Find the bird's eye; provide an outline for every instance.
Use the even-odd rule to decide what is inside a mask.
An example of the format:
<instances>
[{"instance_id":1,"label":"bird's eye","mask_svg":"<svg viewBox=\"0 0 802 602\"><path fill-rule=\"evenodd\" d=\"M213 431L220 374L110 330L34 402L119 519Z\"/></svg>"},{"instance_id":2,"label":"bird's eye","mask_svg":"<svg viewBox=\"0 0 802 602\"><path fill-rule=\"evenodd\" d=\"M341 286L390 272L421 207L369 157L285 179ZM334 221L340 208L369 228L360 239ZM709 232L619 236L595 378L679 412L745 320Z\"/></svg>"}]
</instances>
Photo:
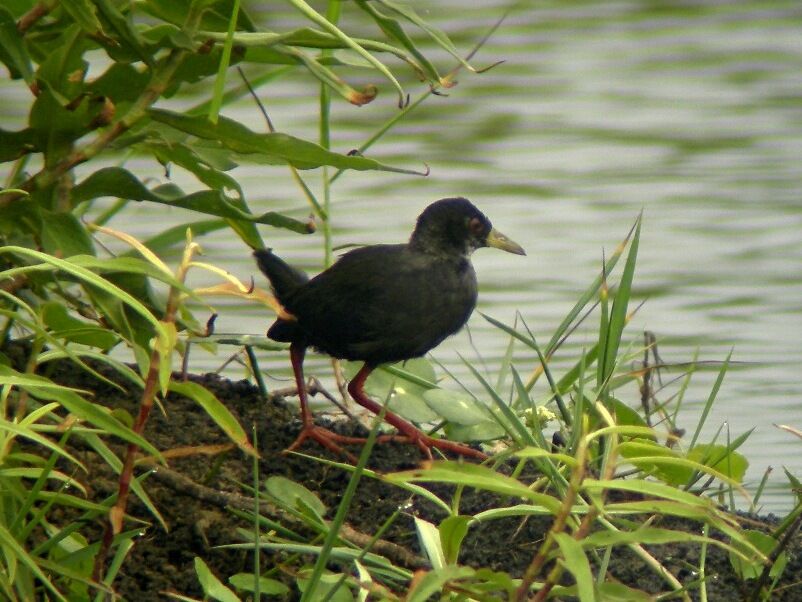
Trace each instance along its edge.
<instances>
[{"instance_id":1,"label":"bird's eye","mask_svg":"<svg viewBox=\"0 0 802 602\"><path fill-rule=\"evenodd\" d=\"M468 226L472 234L476 236L479 236L483 234L485 229L484 223L479 218L475 217L470 219Z\"/></svg>"}]
</instances>

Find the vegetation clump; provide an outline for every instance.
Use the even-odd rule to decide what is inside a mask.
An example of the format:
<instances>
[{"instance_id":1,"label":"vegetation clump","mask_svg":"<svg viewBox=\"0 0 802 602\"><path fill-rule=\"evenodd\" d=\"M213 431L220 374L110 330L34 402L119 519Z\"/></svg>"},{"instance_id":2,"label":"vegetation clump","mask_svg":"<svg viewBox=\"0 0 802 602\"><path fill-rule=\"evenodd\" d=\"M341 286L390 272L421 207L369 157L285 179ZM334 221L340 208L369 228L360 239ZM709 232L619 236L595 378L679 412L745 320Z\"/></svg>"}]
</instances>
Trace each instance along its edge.
<instances>
[{"instance_id":1,"label":"vegetation clump","mask_svg":"<svg viewBox=\"0 0 802 602\"><path fill-rule=\"evenodd\" d=\"M487 600L713 598L724 580L743 598L798 600L800 503L780 522L755 528L732 513L738 497L758 503L741 485L747 461L736 451L748 435L701 440L706 413L687 439L675 421L689 374L670 397L655 389L655 341L633 344L624 331L631 314L640 217L545 345L540 345L520 315L513 324L484 316L510 344L493 378L465 362L476 382L447 386L428 359L378 369L364 385L369 394L438 437L480 444L491 457L480 464L443 457L421 465L415 448L375 444L381 433L378 419L365 431L351 424L332 425L366 440L355 464L333 455L280 454L298 432L280 398L298 391L267 392L256 360L287 348L263 337L214 335L212 297L226 294L281 312L273 296L198 258L203 235L228 230L250 249L265 248L259 226L307 234L320 230L325 264L333 262L331 189L343 170L427 173L373 159L368 150L411 110L453 84L457 70L478 71L447 37L408 5L389 0L330 1L322 14L302 0L288 2L298 26L275 31L234 0L79 0L13 0L0 7L0 58L28 116L25 124L0 123L0 161L8 168L0 198L0 596L10 600L85 600L157 598L351 600ZM320 136L315 142L275 130L269 119L263 133L219 113L226 104L249 93L272 91L291 73L319 84ZM375 100L380 86L396 93L398 113L352 153L331 150L332 98L359 105ZM247 194L230 172L245 161L263 164L295 181L313 217L303 221ZM235 348L257 386L189 375L191 347ZM141 240L122 228L133 203L144 203L155 217L166 208L186 212L186 222ZM553 359L580 323L595 319L596 341L553 368ZM199 269L215 275L217 285L195 288L188 276ZM442 71L429 56L431 46L454 58L452 71ZM188 193L170 180L174 170L194 179L198 189ZM404 82L409 77L425 82L425 91L412 101ZM706 408L714 403L729 359L723 360ZM155 160L160 174L134 167L132 158ZM312 194L306 173L322 175L321 195ZM365 20L380 34L361 35ZM199 89L203 102L186 106ZM231 78L235 65L248 79ZM516 354L536 355L535 366Z\"/></svg>"}]
</instances>

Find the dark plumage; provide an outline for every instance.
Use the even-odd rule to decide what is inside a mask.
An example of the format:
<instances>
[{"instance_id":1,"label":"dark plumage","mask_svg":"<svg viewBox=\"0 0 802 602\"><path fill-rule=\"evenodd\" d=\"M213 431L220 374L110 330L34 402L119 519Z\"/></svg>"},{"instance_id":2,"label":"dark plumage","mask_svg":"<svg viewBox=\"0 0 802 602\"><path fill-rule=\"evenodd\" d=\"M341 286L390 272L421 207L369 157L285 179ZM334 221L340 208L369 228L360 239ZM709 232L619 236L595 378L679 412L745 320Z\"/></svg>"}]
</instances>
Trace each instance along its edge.
<instances>
[{"instance_id":1,"label":"dark plumage","mask_svg":"<svg viewBox=\"0 0 802 602\"><path fill-rule=\"evenodd\" d=\"M464 326L475 306L477 297L476 275L470 262L470 255L477 247L492 246L523 255L523 249L492 228L490 221L465 198L439 200L427 207L419 218L408 244L366 246L346 253L331 267L310 280L302 273L289 266L269 250L259 250L254 253L261 271L269 278L275 295L290 317L279 317L267 333L271 339L290 343L299 391L304 388L301 364L304 350L310 346L336 358L365 361L365 365L348 388L356 401L376 412L377 405L365 395L361 387L370 371L378 365L421 356ZM388 412L386 419L427 452L432 445L461 453L476 452L465 446L428 437L400 418ZM321 440L319 428L312 426L303 392L301 398L305 428L296 444L310 435L331 449L337 447L327 434L327 443Z\"/></svg>"}]
</instances>

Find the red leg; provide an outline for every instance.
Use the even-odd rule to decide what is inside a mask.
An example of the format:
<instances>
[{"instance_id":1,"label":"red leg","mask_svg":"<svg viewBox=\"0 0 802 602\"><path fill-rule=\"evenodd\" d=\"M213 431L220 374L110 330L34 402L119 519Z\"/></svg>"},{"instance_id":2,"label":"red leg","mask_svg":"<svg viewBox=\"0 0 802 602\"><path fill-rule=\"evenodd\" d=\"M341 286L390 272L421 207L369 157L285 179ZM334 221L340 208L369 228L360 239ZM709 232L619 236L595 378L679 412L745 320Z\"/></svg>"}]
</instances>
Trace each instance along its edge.
<instances>
[{"instance_id":1,"label":"red leg","mask_svg":"<svg viewBox=\"0 0 802 602\"><path fill-rule=\"evenodd\" d=\"M425 455L430 459L432 458L431 451L432 447L464 456L468 456L483 460L488 458L485 454L469 447L449 440L432 438L422 432L413 425L387 409L384 415L384 420L393 426L411 442L418 446ZM377 415L382 411L382 406L368 397L364 390L364 382L375 367L366 363L348 385L348 391L355 401Z\"/></svg>"},{"instance_id":2,"label":"red leg","mask_svg":"<svg viewBox=\"0 0 802 602\"><path fill-rule=\"evenodd\" d=\"M290 348L290 356L299 397L302 421L302 429L296 440L284 451L292 451L296 449L307 439L312 439L331 451L345 456L351 461L356 463L356 457L341 448L339 444L351 444L364 443L365 439L340 435L329 430L315 425L312 414L308 406L308 397L303 372L303 362L306 348L293 343Z\"/></svg>"}]
</instances>

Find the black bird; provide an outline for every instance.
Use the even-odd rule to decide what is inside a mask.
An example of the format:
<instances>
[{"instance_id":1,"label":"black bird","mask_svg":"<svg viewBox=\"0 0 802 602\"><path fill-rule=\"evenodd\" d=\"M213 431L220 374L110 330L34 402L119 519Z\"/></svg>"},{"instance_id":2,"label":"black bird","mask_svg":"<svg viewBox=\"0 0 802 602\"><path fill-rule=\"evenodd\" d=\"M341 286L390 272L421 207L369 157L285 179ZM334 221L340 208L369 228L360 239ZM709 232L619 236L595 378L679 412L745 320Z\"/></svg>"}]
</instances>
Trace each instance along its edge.
<instances>
[{"instance_id":1,"label":"black bird","mask_svg":"<svg viewBox=\"0 0 802 602\"><path fill-rule=\"evenodd\" d=\"M465 198L448 198L434 202L423 211L407 244L385 244L362 247L344 254L335 264L312 279L284 262L269 249L255 251L256 262L270 281L274 293L284 309L266 335L277 341L290 343L291 360L301 403L303 430L289 449L295 449L307 438L312 438L332 451L344 453L337 443L349 443L362 440L344 437L315 425L308 407L302 365L306 349L310 346L335 358L364 361L364 365L349 384L348 391L356 402L377 414L382 407L366 395L363 386L368 375L379 365L422 356L464 325L475 307L477 296L477 279L470 260L471 253L478 248L489 246L522 255L526 254L521 247L493 228L487 217ZM464 445L428 436L394 413L387 411L384 419L431 458L431 446L460 454L483 458L484 454Z\"/></svg>"}]
</instances>

